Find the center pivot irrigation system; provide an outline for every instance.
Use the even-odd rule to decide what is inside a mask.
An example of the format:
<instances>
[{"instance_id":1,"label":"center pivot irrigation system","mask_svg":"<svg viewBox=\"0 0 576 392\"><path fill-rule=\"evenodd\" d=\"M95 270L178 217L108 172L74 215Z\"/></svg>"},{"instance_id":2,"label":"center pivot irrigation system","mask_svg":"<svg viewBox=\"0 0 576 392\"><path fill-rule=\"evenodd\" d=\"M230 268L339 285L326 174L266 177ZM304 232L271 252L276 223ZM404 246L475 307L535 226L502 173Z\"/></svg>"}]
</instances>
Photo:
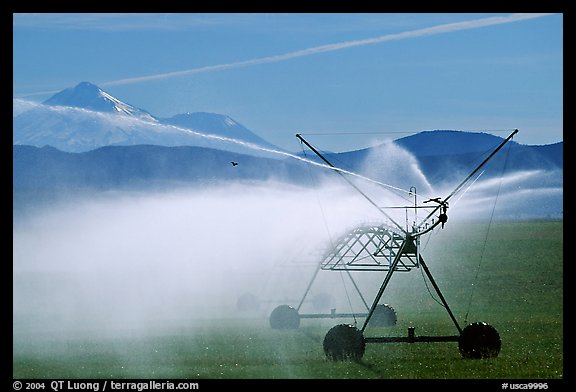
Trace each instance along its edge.
<instances>
[{"instance_id":1,"label":"center pivot irrigation system","mask_svg":"<svg viewBox=\"0 0 576 392\"><path fill-rule=\"evenodd\" d=\"M518 131L517 128L505 139L445 198L438 197L425 200L419 206L414 186L410 190L409 195L414 197L414 205L381 207L368 196L346 176L350 173L336 167L298 133L296 137L312 151L333 170L344 178L348 183L385 216L387 223L360 226L338 238L330 247L319 264L297 308L287 305L279 305L270 313L269 322L273 329L295 329L299 327L301 318L332 318L365 317L363 325L359 328L350 324L339 324L330 329L325 336L323 343L324 352L330 360L358 360L363 357L367 343L458 342L459 351L464 358L484 358L497 357L501 348L501 340L498 332L494 327L484 322L474 322L462 328L450 308L444 296L441 292L420 252L420 237L434 230L439 226L443 228L448 219L447 213L450 199L466 185L486 164ZM364 337L364 332L368 325L385 327L397 324L395 309L386 304L379 303L395 272L407 272L421 267L426 275L457 330L457 334L440 336L416 336L414 327L409 327L407 336ZM344 271L350 279L366 308L367 312L363 314L336 313L334 308L329 314L300 314L299 311L320 270ZM349 271L384 271L385 275L379 289L370 306L365 300ZM400 208L412 211L415 218L410 228L407 220L405 228L391 217L388 210L394 208ZM424 218L419 221L417 213L419 209L425 210Z\"/></svg>"}]
</instances>

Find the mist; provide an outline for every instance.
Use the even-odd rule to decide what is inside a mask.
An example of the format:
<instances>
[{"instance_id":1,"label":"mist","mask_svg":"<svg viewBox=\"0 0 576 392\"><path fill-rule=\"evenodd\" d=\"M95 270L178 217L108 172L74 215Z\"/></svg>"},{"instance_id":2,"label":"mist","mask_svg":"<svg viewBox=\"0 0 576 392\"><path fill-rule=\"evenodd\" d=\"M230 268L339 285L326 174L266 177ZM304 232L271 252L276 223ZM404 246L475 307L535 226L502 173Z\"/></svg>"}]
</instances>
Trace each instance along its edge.
<instances>
[{"instance_id":1,"label":"mist","mask_svg":"<svg viewBox=\"0 0 576 392\"><path fill-rule=\"evenodd\" d=\"M481 176L474 182L465 187L450 200L450 215L460 220L523 219L557 219L563 217L563 176L561 170L527 170L503 174L501 177L485 179Z\"/></svg>"},{"instance_id":2,"label":"mist","mask_svg":"<svg viewBox=\"0 0 576 392\"><path fill-rule=\"evenodd\" d=\"M42 337L65 339L84 336L89 338L129 336L159 333L205 321L244 317L257 317L266 325L271 309L280 304L298 305L324 253L343 234L357 227L371 223L392 225L388 218L348 183L326 166L315 163L313 168L324 173L315 183L295 185L284 182L247 180L158 189L116 190L71 193L16 215L13 226L13 334L15 351ZM448 227L454 222L469 220L513 219L562 217L563 180L561 171L534 170L506 173L499 177L479 175L450 200ZM359 175L343 174L379 206L412 206L416 196L409 191L415 187L419 204L431 197L446 197L462 179L440 187L430 183L412 155L393 143L388 143L367 156ZM302 308L302 312L321 311L365 312L363 305L356 297L350 298L351 288L339 273L320 273ZM358 273L357 282L367 300L371 301L382 277L377 274ZM392 209L388 215L401 227L409 228L414 217L408 218L407 209ZM239 308L239 298L252 295L260 301L259 308L248 311ZM314 296L327 294L332 298L323 310L314 308Z\"/></svg>"},{"instance_id":3,"label":"mist","mask_svg":"<svg viewBox=\"0 0 576 392\"><path fill-rule=\"evenodd\" d=\"M334 191L335 196L325 201L323 216L318 207L317 191L282 184L263 183L224 185L201 189L151 193L112 193L99 197L63 201L15 223L13 230L14 334L52 333L56 334L81 333L114 333L124 329L144 329L148 326L157 327L167 322L180 323L203 318L241 317L236 308L238 297L247 292L262 294L267 282L283 270L276 268L285 264L291 254L298 258L303 249L324 247L329 235L327 228L335 232L355 224L373 213L369 204L364 206L351 192ZM293 287L306 284L312 270L304 268L301 282L286 282ZM266 293L281 298L301 293Z\"/></svg>"},{"instance_id":4,"label":"mist","mask_svg":"<svg viewBox=\"0 0 576 392\"><path fill-rule=\"evenodd\" d=\"M386 183L394 184L397 187L407 190L411 187L415 187L420 194L432 194L433 188L419 166L417 159L409 152L392 141L388 141L383 143L378 143L373 147L363 163L361 170L368 177Z\"/></svg>"},{"instance_id":5,"label":"mist","mask_svg":"<svg viewBox=\"0 0 576 392\"><path fill-rule=\"evenodd\" d=\"M237 307L238 297L250 292L267 303L256 316L266 317L270 309L285 300L298 301L326 249L341 233L368 222L383 222L385 218L350 187L337 181L317 187L303 187L271 182L222 184L203 188L158 192L111 192L95 197L63 200L16 221L13 228L14 335L87 333L112 334L125 330L143 330L210 318L240 317L244 315ZM466 219L489 219L494 208L504 211L512 207L526 211L536 205L561 202L562 188L557 185L529 189L526 184L541 183L548 173L528 172L514 174L499 180L479 181L459 199L455 198L449 210L450 222ZM400 210L399 215L393 216L402 226L404 211Z\"/></svg>"}]
</instances>

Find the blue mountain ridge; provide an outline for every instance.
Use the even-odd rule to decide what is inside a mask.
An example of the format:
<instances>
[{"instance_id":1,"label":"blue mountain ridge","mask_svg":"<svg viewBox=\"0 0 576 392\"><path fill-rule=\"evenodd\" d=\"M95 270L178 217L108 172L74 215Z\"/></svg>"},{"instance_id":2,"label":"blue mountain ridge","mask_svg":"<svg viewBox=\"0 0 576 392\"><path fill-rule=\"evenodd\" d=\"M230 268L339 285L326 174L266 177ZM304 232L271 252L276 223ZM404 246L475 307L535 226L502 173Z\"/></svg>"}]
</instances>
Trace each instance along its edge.
<instances>
[{"instance_id":1,"label":"blue mountain ridge","mask_svg":"<svg viewBox=\"0 0 576 392\"><path fill-rule=\"evenodd\" d=\"M426 178L433 184L449 183L462 178L463 173L469 172L476 168L505 138L481 132L468 132L448 130L422 131L423 132L395 140L393 143L413 155ZM486 166L494 169L488 172L487 176L499 176L503 171L540 170L549 171L563 169L563 141L549 145L534 146L517 144L512 138L500 152L490 159ZM326 157L339 163L342 168L354 171L362 171L362 167L365 161L374 155L374 150L385 149L385 145L335 154L329 152Z\"/></svg>"},{"instance_id":2,"label":"blue mountain ridge","mask_svg":"<svg viewBox=\"0 0 576 392\"><path fill-rule=\"evenodd\" d=\"M338 177L331 170L311 166L293 158L273 159L207 148L190 146L171 147L148 145L126 146L109 146L82 153L68 153L49 146L41 148L30 146L13 145L13 188L15 199L26 194L72 192L77 189L90 189L97 190L170 188L183 185L190 186L221 181L261 181L272 180L307 186L315 184L310 179L311 168L321 177L332 178ZM548 146L527 146L511 143L509 152L498 153L489 163L491 169L485 177L521 171L538 171L553 173L550 181L557 185L562 181L562 142ZM463 179L485 156L485 152L414 156L426 179L433 185L449 184ZM337 167L373 177L391 170L385 164L371 159L371 155L378 146L369 149L326 155ZM416 134L407 139L412 143L420 138L422 134ZM463 133L469 138L483 138L486 136ZM367 172L366 165L379 169ZM403 165L399 164L398 174L402 175Z\"/></svg>"}]
</instances>

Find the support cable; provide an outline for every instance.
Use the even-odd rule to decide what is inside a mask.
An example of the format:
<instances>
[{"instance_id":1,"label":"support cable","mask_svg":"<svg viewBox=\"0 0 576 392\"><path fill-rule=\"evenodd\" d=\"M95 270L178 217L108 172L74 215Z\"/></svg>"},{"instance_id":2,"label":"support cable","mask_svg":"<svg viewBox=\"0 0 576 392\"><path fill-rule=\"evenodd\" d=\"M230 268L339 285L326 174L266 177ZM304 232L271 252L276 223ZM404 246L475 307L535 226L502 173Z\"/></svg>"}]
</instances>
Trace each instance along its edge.
<instances>
[{"instance_id":1,"label":"support cable","mask_svg":"<svg viewBox=\"0 0 576 392\"><path fill-rule=\"evenodd\" d=\"M329 241L332 247L334 246L332 236L332 234L328 225L324 209L322 205L321 200L318 194L318 191L315 186L315 193L316 197L320 210L324 226L328 235ZM307 163L307 166L308 170L311 181L312 181L313 176L312 175L312 171L308 162L309 160L306 153L302 140L300 140L300 142L303 154L306 159Z\"/></svg>"},{"instance_id":2,"label":"support cable","mask_svg":"<svg viewBox=\"0 0 576 392\"><path fill-rule=\"evenodd\" d=\"M482 249L480 258L477 266L476 271L472 284L472 288L467 309L465 316L464 321L467 325L467 321L473 299L475 293L476 285L480 271L484 258L488 240L489 234L491 228L498 199L500 195L503 181L503 176L506 171L507 166L510 153L510 145L506 150L506 154L502 171L496 195L491 211L487 229L484 237Z\"/></svg>"}]
</instances>

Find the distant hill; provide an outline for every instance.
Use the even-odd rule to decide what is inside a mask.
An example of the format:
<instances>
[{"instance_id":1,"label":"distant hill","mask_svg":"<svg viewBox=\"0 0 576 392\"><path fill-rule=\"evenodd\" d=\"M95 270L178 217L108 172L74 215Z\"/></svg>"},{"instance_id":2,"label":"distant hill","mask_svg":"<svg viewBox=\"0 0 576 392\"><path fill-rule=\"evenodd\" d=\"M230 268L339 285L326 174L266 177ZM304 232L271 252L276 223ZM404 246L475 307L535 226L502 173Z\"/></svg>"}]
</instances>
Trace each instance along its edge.
<instances>
[{"instance_id":1,"label":"distant hill","mask_svg":"<svg viewBox=\"0 0 576 392\"><path fill-rule=\"evenodd\" d=\"M266 158L207 148L187 146L171 147L149 145L127 146L109 146L81 153L64 152L49 146L41 147L14 145L13 150L13 190L16 204L20 196L26 199L43 194L49 195L66 194L72 195L76 192L87 191L172 189L181 185L191 186L228 181L274 180L297 183L304 177L306 167L300 162Z\"/></svg>"},{"instance_id":2,"label":"distant hill","mask_svg":"<svg viewBox=\"0 0 576 392\"><path fill-rule=\"evenodd\" d=\"M436 130L438 131L425 131L406 137L395 140L394 145L400 147L411 154L415 158L419 168L430 183L438 185L457 181L480 164L505 138L483 133ZM486 176L499 176L505 171L510 172L524 170L563 170L563 142L540 146L522 145L511 140L504 148L489 161L486 167ZM359 150L325 155L330 159L341 163L344 167L354 171L366 172L365 162L370 159L370 165L373 169L368 171L377 178L391 168L384 158L388 155L386 151L390 146L386 143L381 145ZM397 157L394 168L402 167L401 157ZM382 158L379 166L378 157Z\"/></svg>"},{"instance_id":3,"label":"distant hill","mask_svg":"<svg viewBox=\"0 0 576 392\"><path fill-rule=\"evenodd\" d=\"M136 190L171 189L182 186L190 187L233 181L276 181L307 186L319 185L324 179L342 180L333 171L290 158L274 159L209 148L189 146L170 147L153 145L109 146L81 153L64 152L54 148L13 145L13 197L16 208L35 203L38 199L114 190ZM503 139L492 135L437 131L424 133L366 149L335 154L325 154L327 158L338 167L402 189L416 187L419 193L443 196L470 173ZM528 214L555 216L562 215L563 161L563 142L545 146L527 146L509 142L485 167L481 181L517 174L509 179L501 192L512 195L515 191L521 196L514 196L514 207L508 210L517 215ZM354 177L354 181L362 186L367 184ZM451 137L456 137L460 143L452 143ZM451 150L440 148L452 144Z\"/></svg>"}]
</instances>

